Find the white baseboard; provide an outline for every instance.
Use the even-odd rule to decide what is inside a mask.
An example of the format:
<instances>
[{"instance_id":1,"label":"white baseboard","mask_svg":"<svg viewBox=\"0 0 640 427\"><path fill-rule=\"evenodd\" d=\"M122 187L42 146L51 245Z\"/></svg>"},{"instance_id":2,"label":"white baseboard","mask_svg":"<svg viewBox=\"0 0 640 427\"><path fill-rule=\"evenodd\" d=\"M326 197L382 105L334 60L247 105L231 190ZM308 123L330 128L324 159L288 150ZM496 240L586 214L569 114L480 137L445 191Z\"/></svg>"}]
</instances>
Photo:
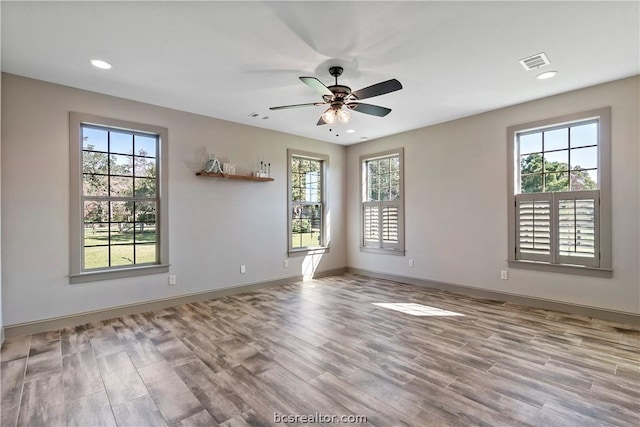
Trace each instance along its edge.
<instances>
[{"instance_id":1,"label":"white baseboard","mask_svg":"<svg viewBox=\"0 0 640 427\"><path fill-rule=\"evenodd\" d=\"M618 311L545 299L497 291L492 291L479 288L417 278L384 273L352 267L347 267L347 272L364 276L383 279L429 288L442 290L463 295L512 303L532 307L567 313L583 315L589 317L629 324L640 324L640 314Z\"/></svg>"},{"instance_id":2,"label":"white baseboard","mask_svg":"<svg viewBox=\"0 0 640 427\"><path fill-rule=\"evenodd\" d=\"M304 280L301 275L243 285L234 286L208 291L183 295L108 308L52 318L10 325L6 325L3 330L7 337L11 337L36 333L93 322L105 320L117 317L151 311L159 310L170 307L199 301L203 301L252 291L265 288ZM339 268L315 273L314 278L343 274L347 268Z\"/></svg>"}]
</instances>

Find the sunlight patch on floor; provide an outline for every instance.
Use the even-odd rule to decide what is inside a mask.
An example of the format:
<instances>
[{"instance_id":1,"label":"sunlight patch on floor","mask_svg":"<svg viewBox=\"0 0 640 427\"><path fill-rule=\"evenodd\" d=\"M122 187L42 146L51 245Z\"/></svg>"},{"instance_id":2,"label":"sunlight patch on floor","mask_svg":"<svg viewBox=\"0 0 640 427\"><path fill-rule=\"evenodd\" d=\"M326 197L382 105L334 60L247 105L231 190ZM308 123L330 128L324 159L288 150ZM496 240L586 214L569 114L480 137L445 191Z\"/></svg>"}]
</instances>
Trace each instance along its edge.
<instances>
[{"instance_id":1,"label":"sunlight patch on floor","mask_svg":"<svg viewBox=\"0 0 640 427\"><path fill-rule=\"evenodd\" d=\"M462 314L458 313L424 305L415 303L372 303L373 305L401 312L415 316L465 316Z\"/></svg>"}]
</instances>

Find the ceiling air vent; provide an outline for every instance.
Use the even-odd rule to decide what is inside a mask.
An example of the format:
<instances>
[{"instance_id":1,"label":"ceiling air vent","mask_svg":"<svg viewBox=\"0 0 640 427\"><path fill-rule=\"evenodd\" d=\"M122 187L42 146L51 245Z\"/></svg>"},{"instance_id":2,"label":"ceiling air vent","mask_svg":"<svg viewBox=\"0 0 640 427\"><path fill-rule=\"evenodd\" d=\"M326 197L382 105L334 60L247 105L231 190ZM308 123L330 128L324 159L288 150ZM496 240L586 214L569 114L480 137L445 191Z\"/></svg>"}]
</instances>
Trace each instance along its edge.
<instances>
[{"instance_id":1,"label":"ceiling air vent","mask_svg":"<svg viewBox=\"0 0 640 427\"><path fill-rule=\"evenodd\" d=\"M550 63L547 57L544 53L541 53L522 59L519 61L526 71L537 69Z\"/></svg>"}]
</instances>

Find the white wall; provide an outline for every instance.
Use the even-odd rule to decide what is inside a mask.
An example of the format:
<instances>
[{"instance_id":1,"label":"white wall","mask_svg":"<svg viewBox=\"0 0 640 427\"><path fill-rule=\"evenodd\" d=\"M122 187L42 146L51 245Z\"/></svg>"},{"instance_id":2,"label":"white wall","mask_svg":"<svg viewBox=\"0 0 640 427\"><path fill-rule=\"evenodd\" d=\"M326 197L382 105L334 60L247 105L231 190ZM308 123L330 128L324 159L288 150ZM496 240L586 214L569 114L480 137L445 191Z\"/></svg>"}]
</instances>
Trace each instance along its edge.
<instances>
[{"instance_id":1,"label":"white wall","mask_svg":"<svg viewBox=\"0 0 640 427\"><path fill-rule=\"evenodd\" d=\"M162 298L299 275L306 264L304 257L291 257L288 270L282 267L287 252L286 149L293 148L330 155L328 200L331 222L331 250L320 259L318 271L345 267L344 174L346 149L340 146L75 89L11 75L3 74L2 79L2 253L3 265L2 276L5 325L9 325ZM177 275L178 286L167 287L167 274L74 285L68 284L69 256L69 183L68 116L69 110L166 127L169 131L169 156L170 274ZM194 171L201 170L209 152L224 160L236 163L238 173L249 173L261 159L270 162L274 182L260 183L195 177ZM247 264L247 274L239 274L240 264Z\"/></svg>"},{"instance_id":2,"label":"white wall","mask_svg":"<svg viewBox=\"0 0 640 427\"><path fill-rule=\"evenodd\" d=\"M572 92L348 147L347 153L347 227L348 231L347 262L348 266L379 272L436 281L631 313L640 313L639 232L639 94L640 76ZM613 278L597 278L510 268L508 281L500 280L499 270L507 268L507 175L506 130L508 126L606 106L612 106ZM358 159L360 155L386 150L395 147L405 147L405 183L406 257L363 253L359 251ZM415 259L415 268L408 268L408 259Z\"/></svg>"}]
</instances>

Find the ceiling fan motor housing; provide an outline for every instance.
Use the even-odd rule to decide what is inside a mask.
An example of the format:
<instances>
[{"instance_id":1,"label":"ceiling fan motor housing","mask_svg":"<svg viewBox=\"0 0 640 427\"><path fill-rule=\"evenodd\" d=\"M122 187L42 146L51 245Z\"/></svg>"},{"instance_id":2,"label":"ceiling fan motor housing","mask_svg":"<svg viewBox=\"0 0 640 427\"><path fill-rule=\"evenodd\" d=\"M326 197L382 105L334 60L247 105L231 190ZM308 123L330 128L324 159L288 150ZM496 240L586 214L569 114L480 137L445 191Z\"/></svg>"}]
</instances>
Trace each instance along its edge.
<instances>
[{"instance_id":1,"label":"ceiling fan motor housing","mask_svg":"<svg viewBox=\"0 0 640 427\"><path fill-rule=\"evenodd\" d=\"M324 95L323 98L326 102L331 102L334 97L336 101L337 100L343 100L348 97L351 93L351 88L343 85L334 85L326 87L333 93L333 97L328 95Z\"/></svg>"}]
</instances>

